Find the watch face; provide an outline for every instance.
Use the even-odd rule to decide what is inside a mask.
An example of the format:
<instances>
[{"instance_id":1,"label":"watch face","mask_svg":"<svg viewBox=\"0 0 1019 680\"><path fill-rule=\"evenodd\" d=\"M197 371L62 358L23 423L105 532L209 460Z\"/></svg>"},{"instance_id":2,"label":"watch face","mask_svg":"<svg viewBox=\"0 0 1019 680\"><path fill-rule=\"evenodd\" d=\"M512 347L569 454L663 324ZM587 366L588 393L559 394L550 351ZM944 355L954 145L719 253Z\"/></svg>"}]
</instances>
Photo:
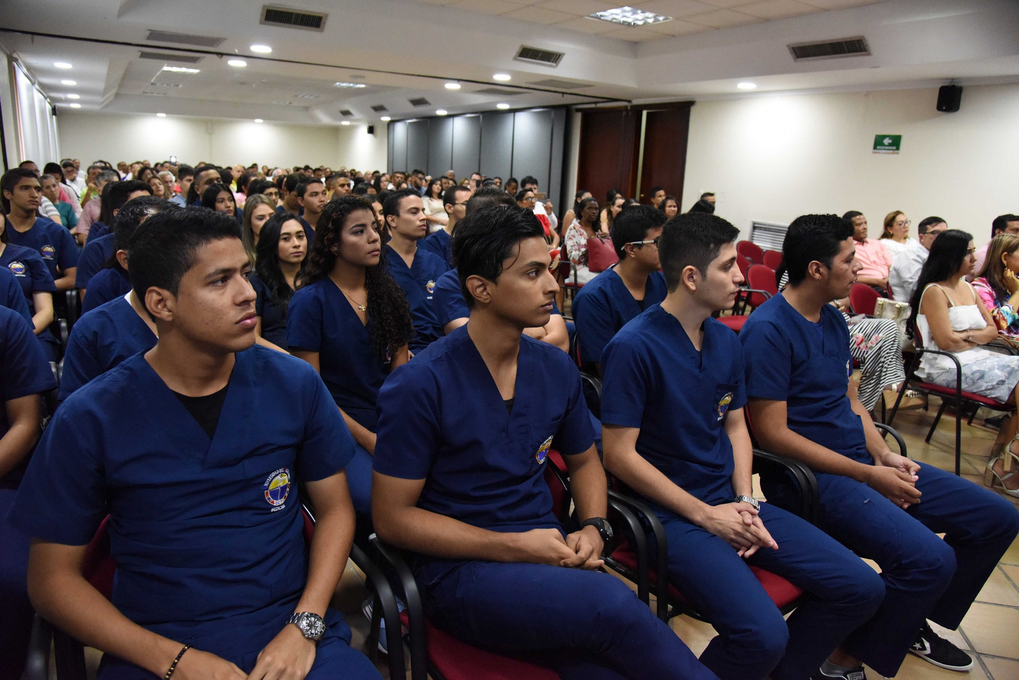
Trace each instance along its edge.
<instances>
[{"instance_id":1,"label":"watch face","mask_svg":"<svg viewBox=\"0 0 1019 680\"><path fill-rule=\"evenodd\" d=\"M318 640L324 635L325 629L324 621L318 616L311 614L304 614L298 624L299 627L306 638Z\"/></svg>"}]
</instances>

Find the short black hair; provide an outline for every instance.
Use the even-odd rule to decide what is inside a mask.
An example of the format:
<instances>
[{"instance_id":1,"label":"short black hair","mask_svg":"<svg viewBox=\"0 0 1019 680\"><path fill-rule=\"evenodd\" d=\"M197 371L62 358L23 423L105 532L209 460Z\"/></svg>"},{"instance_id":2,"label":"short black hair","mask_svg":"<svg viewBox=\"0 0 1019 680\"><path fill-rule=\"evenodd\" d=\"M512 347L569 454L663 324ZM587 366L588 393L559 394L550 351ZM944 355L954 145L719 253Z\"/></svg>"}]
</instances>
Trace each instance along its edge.
<instances>
[{"instance_id":1,"label":"short black hair","mask_svg":"<svg viewBox=\"0 0 1019 680\"><path fill-rule=\"evenodd\" d=\"M456 205L457 198L457 194L461 192L470 192L470 188L460 185L454 184L445 191L442 196L443 205Z\"/></svg>"},{"instance_id":2,"label":"short black hair","mask_svg":"<svg viewBox=\"0 0 1019 680\"><path fill-rule=\"evenodd\" d=\"M622 259L625 254L625 247L627 243L644 240L649 230L663 226L667 220L664 213L650 205L639 205L626 208L615 218L611 235L612 243L618 257Z\"/></svg>"},{"instance_id":3,"label":"short black hair","mask_svg":"<svg viewBox=\"0 0 1019 680\"><path fill-rule=\"evenodd\" d=\"M649 193L651 197L653 197L660 191L665 191L664 187L658 186L654 186L650 188Z\"/></svg>"},{"instance_id":4,"label":"short black hair","mask_svg":"<svg viewBox=\"0 0 1019 680\"><path fill-rule=\"evenodd\" d=\"M386 197L383 203L383 216L387 217L391 215L395 216L399 216L400 212L400 204L405 198L414 197L421 198L421 196L415 189L409 189L396 190L389 193Z\"/></svg>"},{"instance_id":5,"label":"short black hair","mask_svg":"<svg viewBox=\"0 0 1019 680\"><path fill-rule=\"evenodd\" d=\"M919 235L925 235L930 227L940 223L947 223L943 218L936 216L930 216L919 222L917 229Z\"/></svg>"},{"instance_id":6,"label":"short black hair","mask_svg":"<svg viewBox=\"0 0 1019 680\"><path fill-rule=\"evenodd\" d=\"M701 200L705 199L709 197L714 197L716 193L712 192L705 192L701 194L700 198Z\"/></svg>"},{"instance_id":7,"label":"short black hair","mask_svg":"<svg viewBox=\"0 0 1019 680\"><path fill-rule=\"evenodd\" d=\"M325 188L324 180L317 178L311 177L305 179L296 186L295 191L298 198L303 198L309 185L314 184L322 184Z\"/></svg>"},{"instance_id":8,"label":"short black hair","mask_svg":"<svg viewBox=\"0 0 1019 680\"><path fill-rule=\"evenodd\" d=\"M487 207L496 206L518 207L514 198L501 189L492 187L482 187L468 200L465 206L465 214L470 215ZM457 228L459 230L459 222Z\"/></svg>"},{"instance_id":9,"label":"short black hair","mask_svg":"<svg viewBox=\"0 0 1019 680\"><path fill-rule=\"evenodd\" d=\"M863 215L863 213L855 210L851 210L846 212L846 213L842 215L842 219L846 220L850 222L855 218Z\"/></svg>"},{"instance_id":10,"label":"short black hair","mask_svg":"<svg viewBox=\"0 0 1019 680\"><path fill-rule=\"evenodd\" d=\"M475 275L494 282L502 274L504 261L513 256L521 241L534 237L544 239L544 228L532 211L522 209L517 206L491 205L469 215L457 224L456 237L452 242L452 255L458 270L461 291L469 308L474 308L475 300L466 287L466 281L470 276Z\"/></svg>"},{"instance_id":11,"label":"short black hair","mask_svg":"<svg viewBox=\"0 0 1019 680\"><path fill-rule=\"evenodd\" d=\"M1014 221L1019 221L1019 216L1012 214L1005 214L997 217L992 221L992 237L998 233L1006 232L1008 223Z\"/></svg>"},{"instance_id":12,"label":"short black hair","mask_svg":"<svg viewBox=\"0 0 1019 680\"><path fill-rule=\"evenodd\" d=\"M24 179L32 179L41 180L33 171L20 167L7 171L0 179L0 197L2 197L3 214L9 214L11 210L11 206L10 202L7 198L2 196L2 191L10 191L13 193L14 188Z\"/></svg>"},{"instance_id":13,"label":"short black hair","mask_svg":"<svg viewBox=\"0 0 1019 680\"><path fill-rule=\"evenodd\" d=\"M144 221L135 231L129 243L130 263L129 274L135 295L144 303L146 291L152 287L163 288L175 296L178 292L181 279L196 263L199 248L209 243L230 238L241 240L241 229L239 223L230 215L193 206L178 210L164 211Z\"/></svg>"},{"instance_id":14,"label":"short black hair","mask_svg":"<svg viewBox=\"0 0 1019 680\"><path fill-rule=\"evenodd\" d=\"M368 196L368 191L371 186L368 182L362 181L356 184L351 190L351 194L359 196Z\"/></svg>"},{"instance_id":15,"label":"short black hair","mask_svg":"<svg viewBox=\"0 0 1019 680\"><path fill-rule=\"evenodd\" d=\"M834 214L812 214L799 216L790 224L783 242L783 266L789 274L789 285L796 286L805 279L809 264L813 261L818 261L830 268L844 241L854 236L854 229L851 222Z\"/></svg>"},{"instance_id":16,"label":"short black hair","mask_svg":"<svg viewBox=\"0 0 1019 680\"><path fill-rule=\"evenodd\" d=\"M515 201L519 202L524 200L527 194L530 193L535 194L534 190L530 188L523 188L516 193L514 197Z\"/></svg>"},{"instance_id":17,"label":"short black hair","mask_svg":"<svg viewBox=\"0 0 1019 680\"><path fill-rule=\"evenodd\" d=\"M300 174L288 174L283 180L280 186L281 190L285 189L289 193L296 191L298 186L304 181L304 175Z\"/></svg>"},{"instance_id":18,"label":"short black hair","mask_svg":"<svg viewBox=\"0 0 1019 680\"><path fill-rule=\"evenodd\" d=\"M236 210L236 199L233 193L227 185L222 183L214 183L207 186L201 196L201 205L206 208L211 210L215 210L218 197L220 193L227 193L233 202Z\"/></svg>"},{"instance_id":19,"label":"short black hair","mask_svg":"<svg viewBox=\"0 0 1019 680\"><path fill-rule=\"evenodd\" d=\"M195 169L191 166L182 164L178 168L177 175L177 179L180 180L184 179L186 177L195 177Z\"/></svg>"},{"instance_id":20,"label":"short black hair","mask_svg":"<svg viewBox=\"0 0 1019 680\"><path fill-rule=\"evenodd\" d=\"M723 218L706 213L689 213L678 215L665 223L659 245L659 255L661 267L666 280L668 291L673 292L679 287L682 270L688 266L695 266L702 276L706 276L710 263L717 258L722 247L735 241L739 235L739 230ZM619 221L626 211L617 216L615 227L618 229Z\"/></svg>"},{"instance_id":21,"label":"short black hair","mask_svg":"<svg viewBox=\"0 0 1019 680\"><path fill-rule=\"evenodd\" d=\"M61 168L73 168L77 169L77 166L72 161L68 159L61 162Z\"/></svg>"},{"instance_id":22,"label":"short black hair","mask_svg":"<svg viewBox=\"0 0 1019 680\"><path fill-rule=\"evenodd\" d=\"M152 190L150 185L146 182L138 180L130 180L117 182L111 185L109 191L109 205L111 213L111 223L106 223L112 228L112 221L116 217L112 215L112 211L119 211L128 201L131 194L142 190L152 196Z\"/></svg>"},{"instance_id":23,"label":"short black hair","mask_svg":"<svg viewBox=\"0 0 1019 680\"><path fill-rule=\"evenodd\" d=\"M529 175L523 177L519 182L519 187L523 188L524 186L534 185L536 188L539 184L538 180L533 176Z\"/></svg>"},{"instance_id":24,"label":"short black hair","mask_svg":"<svg viewBox=\"0 0 1019 680\"><path fill-rule=\"evenodd\" d=\"M113 227L115 250L129 250L130 240L136 229L146 218L158 213L171 210L180 209L176 205L167 200L151 196L143 196L128 201L120 208L114 222Z\"/></svg>"}]
</instances>

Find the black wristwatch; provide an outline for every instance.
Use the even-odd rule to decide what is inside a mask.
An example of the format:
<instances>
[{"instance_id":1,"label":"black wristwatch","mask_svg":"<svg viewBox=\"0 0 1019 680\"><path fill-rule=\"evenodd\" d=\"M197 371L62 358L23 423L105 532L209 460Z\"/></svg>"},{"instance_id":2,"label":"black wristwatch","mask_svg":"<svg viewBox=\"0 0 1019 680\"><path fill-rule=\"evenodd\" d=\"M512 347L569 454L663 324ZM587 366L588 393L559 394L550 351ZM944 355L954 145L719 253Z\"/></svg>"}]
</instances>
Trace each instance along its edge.
<instances>
[{"instance_id":1,"label":"black wristwatch","mask_svg":"<svg viewBox=\"0 0 1019 680\"><path fill-rule=\"evenodd\" d=\"M594 526L598 531L604 543L608 543L613 538L613 532L610 524L605 518L595 517L587 520L581 524L581 528L589 526Z\"/></svg>"}]
</instances>

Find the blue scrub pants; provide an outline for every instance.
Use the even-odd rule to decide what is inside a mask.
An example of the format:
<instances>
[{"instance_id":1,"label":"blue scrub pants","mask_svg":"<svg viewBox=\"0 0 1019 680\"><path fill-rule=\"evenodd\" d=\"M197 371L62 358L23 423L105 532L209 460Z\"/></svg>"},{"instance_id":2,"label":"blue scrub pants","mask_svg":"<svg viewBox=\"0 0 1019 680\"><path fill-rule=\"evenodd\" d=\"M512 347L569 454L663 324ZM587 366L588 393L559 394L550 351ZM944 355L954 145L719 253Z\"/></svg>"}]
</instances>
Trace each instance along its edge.
<instances>
[{"instance_id":1,"label":"blue scrub pants","mask_svg":"<svg viewBox=\"0 0 1019 680\"><path fill-rule=\"evenodd\" d=\"M817 474L821 504L820 527L855 552L878 562L887 594L875 616L847 638L842 648L887 678L895 675L926 617L949 629L957 628L988 577L1019 532L1019 512L1008 500L965 479L922 463L916 485L922 494L921 502L904 511L866 485L839 475ZM943 541L936 533L946 533Z\"/></svg>"},{"instance_id":2,"label":"blue scrub pants","mask_svg":"<svg viewBox=\"0 0 1019 680\"><path fill-rule=\"evenodd\" d=\"M650 680L708 680L717 677L698 661L676 634L650 611L622 581L605 573L533 564L472 561L461 563L424 591L425 610L433 624L460 640L477 646L528 659L552 668L567 680Z\"/></svg>"},{"instance_id":3,"label":"blue scrub pants","mask_svg":"<svg viewBox=\"0 0 1019 680\"><path fill-rule=\"evenodd\" d=\"M344 469L346 476L353 506L358 515L371 516L371 495L373 456L360 446L355 444L355 452L353 458L349 461Z\"/></svg>"},{"instance_id":4,"label":"blue scrub pants","mask_svg":"<svg viewBox=\"0 0 1019 680\"><path fill-rule=\"evenodd\" d=\"M27 594L27 565L30 541L29 537L7 522L7 514L17 492L15 489L0 489L0 559L0 645L0 680L19 680L24 668L34 612Z\"/></svg>"},{"instance_id":5,"label":"blue scrub pants","mask_svg":"<svg viewBox=\"0 0 1019 680\"><path fill-rule=\"evenodd\" d=\"M761 506L760 517L779 547L778 551L762 548L746 561L723 539L676 515L662 519L668 539L670 580L719 633L700 656L701 662L724 680L758 680L770 674L774 680L804 680L817 670L844 638L875 613L883 600L885 588L880 576L853 553L813 525L767 502ZM787 621L748 567L748 563L780 575L807 592Z\"/></svg>"}]
</instances>

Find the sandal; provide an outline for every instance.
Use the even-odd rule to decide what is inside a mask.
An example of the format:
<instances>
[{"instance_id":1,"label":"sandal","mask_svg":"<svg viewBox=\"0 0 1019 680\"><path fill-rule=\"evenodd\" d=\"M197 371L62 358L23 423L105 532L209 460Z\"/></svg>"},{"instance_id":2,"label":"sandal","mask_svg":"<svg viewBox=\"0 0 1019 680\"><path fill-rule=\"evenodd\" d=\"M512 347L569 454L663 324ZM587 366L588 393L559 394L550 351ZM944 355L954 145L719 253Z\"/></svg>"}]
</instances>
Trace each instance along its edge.
<instances>
[{"instance_id":1,"label":"sandal","mask_svg":"<svg viewBox=\"0 0 1019 680\"><path fill-rule=\"evenodd\" d=\"M1011 489L1005 483L1017 475L1015 467L1019 462L1019 455L1010 449L1013 442L1019 441L1019 433L1013 439L1003 446L997 455L988 460L985 471L984 482L986 486L993 489L999 483L1003 492L1010 496L1019 498L1019 488ZM1002 474L998 473L993 467L999 460L1003 463ZM1013 462L1013 470L1006 473L1007 463L1010 457Z\"/></svg>"}]
</instances>

